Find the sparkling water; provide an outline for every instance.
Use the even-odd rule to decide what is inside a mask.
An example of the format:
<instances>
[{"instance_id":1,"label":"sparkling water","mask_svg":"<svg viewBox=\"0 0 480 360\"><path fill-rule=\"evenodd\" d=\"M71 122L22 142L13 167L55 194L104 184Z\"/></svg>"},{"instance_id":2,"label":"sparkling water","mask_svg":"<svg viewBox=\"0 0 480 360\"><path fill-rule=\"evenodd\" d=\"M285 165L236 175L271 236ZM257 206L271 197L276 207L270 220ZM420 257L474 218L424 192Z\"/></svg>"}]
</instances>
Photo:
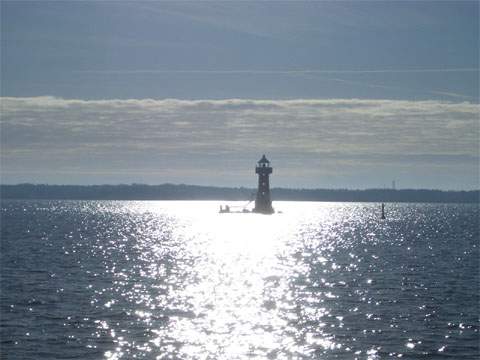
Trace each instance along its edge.
<instances>
[{"instance_id":1,"label":"sparkling water","mask_svg":"<svg viewBox=\"0 0 480 360\"><path fill-rule=\"evenodd\" d=\"M479 206L464 204L386 204L386 220L380 220L381 204L366 203L274 202L276 214L218 214L220 202L144 201L140 202L92 201L3 201L1 211L1 356L6 359L48 359L61 358L102 359L381 359L385 358L428 359L472 359L480 357L479 332Z\"/></svg>"}]
</instances>

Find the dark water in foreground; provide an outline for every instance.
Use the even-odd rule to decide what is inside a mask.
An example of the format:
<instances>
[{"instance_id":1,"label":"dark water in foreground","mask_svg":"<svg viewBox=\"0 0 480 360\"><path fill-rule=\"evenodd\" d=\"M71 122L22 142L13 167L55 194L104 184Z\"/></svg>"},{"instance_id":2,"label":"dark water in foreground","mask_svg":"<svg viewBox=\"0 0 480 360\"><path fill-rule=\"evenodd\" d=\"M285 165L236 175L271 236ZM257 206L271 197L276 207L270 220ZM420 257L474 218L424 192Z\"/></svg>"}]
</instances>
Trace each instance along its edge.
<instances>
[{"instance_id":1,"label":"dark water in foreground","mask_svg":"<svg viewBox=\"0 0 480 360\"><path fill-rule=\"evenodd\" d=\"M217 214L219 202L5 201L1 210L1 359L8 359L121 359L143 358L148 359L377 359L402 357L408 359L472 359L480 357L479 332L479 206L473 205L387 204L387 220L378 220L379 204L315 203L281 202L273 204L284 213L270 216L247 214Z\"/></svg>"}]
</instances>

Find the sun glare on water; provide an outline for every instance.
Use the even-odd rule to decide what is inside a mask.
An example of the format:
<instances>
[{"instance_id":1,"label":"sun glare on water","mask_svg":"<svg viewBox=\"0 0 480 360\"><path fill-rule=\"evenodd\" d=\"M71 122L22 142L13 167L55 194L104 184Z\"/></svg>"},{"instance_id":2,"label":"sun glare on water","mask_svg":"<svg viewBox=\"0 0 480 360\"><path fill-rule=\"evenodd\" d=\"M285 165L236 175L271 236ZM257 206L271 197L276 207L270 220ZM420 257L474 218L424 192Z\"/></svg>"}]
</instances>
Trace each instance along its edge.
<instances>
[{"instance_id":1,"label":"sun glare on water","mask_svg":"<svg viewBox=\"0 0 480 360\"><path fill-rule=\"evenodd\" d=\"M378 204L274 202L275 209L282 211L271 215L247 213L219 213L220 202L175 202L130 202L102 205L94 211L112 215L106 238L99 238L91 256L95 259L99 253L106 271L105 278L112 278L114 283L94 287L92 305L99 314L108 314L97 319L95 337L110 337L114 345L102 353L109 359L131 358L135 355L155 359L281 359L342 358L375 359L421 353L428 342L423 333L410 328L413 319L427 325L434 312L427 304L431 302L430 287L422 282L409 282L405 274L419 274L411 264L416 255L409 249L425 245L423 239L431 233L431 223L444 224L437 219L443 208L435 207L428 209L418 206L390 206L387 221L380 221ZM438 342L432 351L445 351L445 342ZM418 222L424 222L425 235L418 235ZM434 247L426 246L421 251L435 251ZM404 330L402 339L398 340L399 328Z\"/></svg>"},{"instance_id":2,"label":"sun glare on water","mask_svg":"<svg viewBox=\"0 0 480 360\"><path fill-rule=\"evenodd\" d=\"M189 249L197 255L195 266L196 280L182 290L179 296L187 298L192 305L192 318L179 317L172 320L171 335L178 340L189 344L181 349L187 356L200 357L208 353L227 358L235 358L247 355L253 356L273 352L288 340L283 330L288 327L289 320L278 316L279 309L289 296L287 281L292 270L279 263L278 257L282 255L282 249L289 240L294 228L293 219L281 214L268 215L252 214L217 214L213 207L192 215L190 225L182 229L183 235L188 238ZM161 333L157 341L161 340Z\"/></svg>"},{"instance_id":3,"label":"sun glare on water","mask_svg":"<svg viewBox=\"0 0 480 360\"><path fill-rule=\"evenodd\" d=\"M276 214L229 213L219 214L219 201L13 201L6 204L4 210L12 224L25 224L30 231L17 235L15 225L3 233L6 241L4 261L10 262L10 269L19 269L18 261L26 259L24 275L36 283L29 290L18 281L18 271L5 271L10 289L19 289L15 296L7 297L6 330L23 323L23 338L10 330L4 334L22 358L41 351L45 359L81 355L86 359L258 359L365 359L443 357L471 359L478 353L478 322L475 316L478 302L478 207L465 204L388 204L387 219L381 219L380 204L355 203L275 202ZM22 259L8 250L22 249Z\"/></svg>"},{"instance_id":4,"label":"sun glare on water","mask_svg":"<svg viewBox=\"0 0 480 360\"><path fill-rule=\"evenodd\" d=\"M291 353L308 355L308 350L298 345L298 332L294 325L299 315L290 283L303 270L289 248L301 223L307 215L298 213L265 215L249 213L218 214L218 202L173 202L166 204L150 203L147 210L154 213L162 213L166 210L175 217L171 237L178 239L185 245L176 256L186 259L180 274L175 274L181 281L174 282L168 288L170 303L166 304L164 295L142 301L136 315L146 321L164 306L168 308L165 326L150 329L152 337L145 346L154 353L160 352L158 359L171 357L204 358L209 355L219 359L232 359L256 356L274 358L283 358L278 349L287 349ZM315 341L326 349L336 345L329 338L308 334L310 342ZM150 242L145 248L146 252L163 253L164 242ZM106 357L117 358L122 352L108 352ZM151 297L147 290L143 297ZM147 310L143 304L150 304Z\"/></svg>"}]
</instances>

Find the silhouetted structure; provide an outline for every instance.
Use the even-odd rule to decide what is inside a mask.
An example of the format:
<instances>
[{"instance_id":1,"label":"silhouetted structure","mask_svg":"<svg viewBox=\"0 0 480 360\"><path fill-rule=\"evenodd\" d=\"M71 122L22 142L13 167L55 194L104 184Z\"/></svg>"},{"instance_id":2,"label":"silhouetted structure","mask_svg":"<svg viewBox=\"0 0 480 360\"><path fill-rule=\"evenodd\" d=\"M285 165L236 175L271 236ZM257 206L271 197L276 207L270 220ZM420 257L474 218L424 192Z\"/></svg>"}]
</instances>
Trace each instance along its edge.
<instances>
[{"instance_id":1,"label":"silhouetted structure","mask_svg":"<svg viewBox=\"0 0 480 360\"><path fill-rule=\"evenodd\" d=\"M272 207L270 192L269 183L269 176L272 172L272 167L270 167L270 162L266 158L264 154L261 159L258 161L255 172L259 175L258 182L258 188L255 203L255 207L252 212L267 214L272 214L274 211Z\"/></svg>"},{"instance_id":2,"label":"silhouetted structure","mask_svg":"<svg viewBox=\"0 0 480 360\"><path fill-rule=\"evenodd\" d=\"M381 219L385 219L385 207L384 203L382 203L381 208Z\"/></svg>"}]
</instances>

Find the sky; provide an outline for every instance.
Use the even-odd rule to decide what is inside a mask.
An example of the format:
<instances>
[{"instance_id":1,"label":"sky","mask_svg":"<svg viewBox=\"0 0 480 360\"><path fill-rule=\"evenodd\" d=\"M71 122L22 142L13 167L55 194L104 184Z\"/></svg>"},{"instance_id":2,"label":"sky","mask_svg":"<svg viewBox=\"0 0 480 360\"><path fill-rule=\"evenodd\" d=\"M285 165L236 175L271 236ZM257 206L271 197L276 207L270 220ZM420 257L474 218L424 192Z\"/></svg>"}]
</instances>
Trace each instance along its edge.
<instances>
[{"instance_id":1,"label":"sky","mask_svg":"<svg viewBox=\"0 0 480 360\"><path fill-rule=\"evenodd\" d=\"M391 187L394 180L398 188L479 189L479 1L309 1L243 2L94 1L56 2L0 1L1 183L97 184L142 183L174 183L256 187L255 164L265 152L273 165L272 186L315 188L368 188Z\"/></svg>"}]
</instances>

